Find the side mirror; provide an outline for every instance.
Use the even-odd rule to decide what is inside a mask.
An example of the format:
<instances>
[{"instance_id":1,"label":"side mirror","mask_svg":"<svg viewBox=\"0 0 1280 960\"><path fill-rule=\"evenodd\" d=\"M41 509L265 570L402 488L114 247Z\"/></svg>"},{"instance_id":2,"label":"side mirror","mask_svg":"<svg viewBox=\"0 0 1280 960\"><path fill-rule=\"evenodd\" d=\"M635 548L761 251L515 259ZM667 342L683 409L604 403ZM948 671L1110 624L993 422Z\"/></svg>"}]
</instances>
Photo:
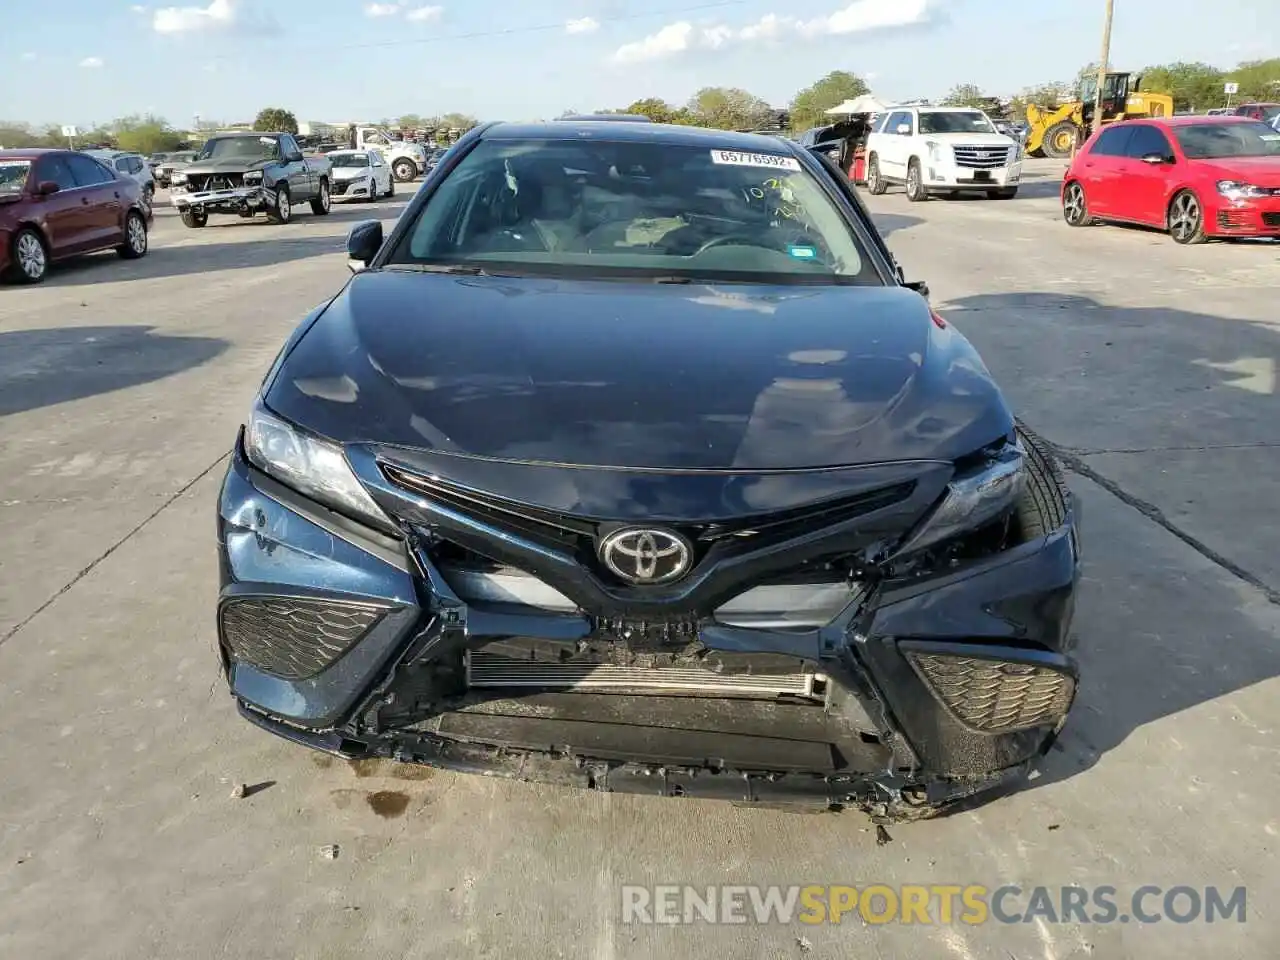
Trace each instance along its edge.
<instances>
[{"instance_id":1,"label":"side mirror","mask_svg":"<svg viewBox=\"0 0 1280 960\"><path fill-rule=\"evenodd\" d=\"M46 180L39 183L37 187L37 195L42 196L48 196L60 191L60 186L56 181Z\"/></svg>"},{"instance_id":2,"label":"side mirror","mask_svg":"<svg viewBox=\"0 0 1280 960\"><path fill-rule=\"evenodd\" d=\"M907 123L901 123L896 126L895 131L898 135L906 136L911 134L911 125Z\"/></svg>"},{"instance_id":3,"label":"side mirror","mask_svg":"<svg viewBox=\"0 0 1280 960\"><path fill-rule=\"evenodd\" d=\"M1144 163L1155 165L1159 165L1174 162L1173 158L1160 153L1148 153L1141 158Z\"/></svg>"},{"instance_id":4,"label":"side mirror","mask_svg":"<svg viewBox=\"0 0 1280 960\"><path fill-rule=\"evenodd\" d=\"M916 292L926 299L929 299L930 291L926 281L913 281L903 283L904 287Z\"/></svg>"},{"instance_id":5,"label":"side mirror","mask_svg":"<svg viewBox=\"0 0 1280 960\"><path fill-rule=\"evenodd\" d=\"M287 162L295 162L303 160L303 156L299 151L294 153L289 153L285 158Z\"/></svg>"},{"instance_id":6,"label":"side mirror","mask_svg":"<svg viewBox=\"0 0 1280 960\"><path fill-rule=\"evenodd\" d=\"M383 244L383 223L377 219L358 223L350 230L347 240L347 249L349 265L353 272L358 272L366 267L369 261L373 259Z\"/></svg>"}]
</instances>

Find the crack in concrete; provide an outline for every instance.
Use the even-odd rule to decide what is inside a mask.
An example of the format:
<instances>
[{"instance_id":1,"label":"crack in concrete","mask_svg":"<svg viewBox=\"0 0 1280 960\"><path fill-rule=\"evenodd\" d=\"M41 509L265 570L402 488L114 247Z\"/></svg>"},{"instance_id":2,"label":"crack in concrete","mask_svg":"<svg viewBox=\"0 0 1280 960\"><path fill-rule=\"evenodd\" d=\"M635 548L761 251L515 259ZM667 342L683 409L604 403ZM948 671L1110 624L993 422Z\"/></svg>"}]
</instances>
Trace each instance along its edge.
<instances>
[{"instance_id":1,"label":"crack in concrete","mask_svg":"<svg viewBox=\"0 0 1280 960\"><path fill-rule=\"evenodd\" d=\"M1110 454L1133 454L1171 452L1207 452L1219 450L1252 449L1265 449L1280 448L1280 442L1272 441L1255 441L1257 442L1216 444L1159 446L1131 448L1074 448L1055 446L1061 452L1067 451L1077 456L1090 456Z\"/></svg>"},{"instance_id":2,"label":"crack in concrete","mask_svg":"<svg viewBox=\"0 0 1280 960\"><path fill-rule=\"evenodd\" d=\"M1248 570L1212 548L1168 519L1159 507L1128 492L1117 483L1109 479L1087 464L1074 452L1050 442L1066 469L1085 477L1101 487L1183 542L1212 563L1258 590L1270 603L1280 606L1280 590L1276 589Z\"/></svg>"},{"instance_id":3,"label":"crack in concrete","mask_svg":"<svg viewBox=\"0 0 1280 960\"><path fill-rule=\"evenodd\" d=\"M182 497L193 487L212 472L230 454L224 453L169 497L139 523L81 570L30 614L11 628L0 637L0 647L6 643L88 575L170 506Z\"/></svg>"}]
</instances>

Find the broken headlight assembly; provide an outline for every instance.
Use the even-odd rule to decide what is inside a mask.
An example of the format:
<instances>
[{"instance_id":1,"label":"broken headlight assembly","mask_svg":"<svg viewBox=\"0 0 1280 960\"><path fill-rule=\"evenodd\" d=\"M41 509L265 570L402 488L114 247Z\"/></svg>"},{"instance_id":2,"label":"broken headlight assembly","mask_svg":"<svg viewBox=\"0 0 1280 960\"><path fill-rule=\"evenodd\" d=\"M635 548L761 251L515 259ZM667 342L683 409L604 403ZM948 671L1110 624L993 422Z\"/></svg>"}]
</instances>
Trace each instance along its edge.
<instances>
[{"instance_id":1,"label":"broken headlight assembly","mask_svg":"<svg viewBox=\"0 0 1280 960\"><path fill-rule=\"evenodd\" d=\"M373 500L353 472L340 446L305 433L283 420L265 411L259 403L252 412L244 432L244 451L249 462L281 483L354 519L388 532L397 533L397 528Z\"/></svg>"},{"instance_id":2,"label":"broken headlight assembly","mask_svg":"<svg viewBox=\"0 0 1280 960\"><path fill-rule=\"evenodd\" d=\"M262 184L263 180L263 175L262 171L249 171L244 174L242 178L242 183L246 186L257 186Z\"/></svg>"},{"instance_id":3,"label":"broken headlight assembly","mask_svg":"<svg viewBox=\"0 0 1280 960\"><path fill-rule=\"evenodd\" d=\"M1012 509L1022 494L1025 484L1024 468L1025 450L1016 435L997 448L984 453L977 464L963 468L950 481L940 502L894 554L903 556L933 547L984 527Z\"/></svg>"}]
</instances>

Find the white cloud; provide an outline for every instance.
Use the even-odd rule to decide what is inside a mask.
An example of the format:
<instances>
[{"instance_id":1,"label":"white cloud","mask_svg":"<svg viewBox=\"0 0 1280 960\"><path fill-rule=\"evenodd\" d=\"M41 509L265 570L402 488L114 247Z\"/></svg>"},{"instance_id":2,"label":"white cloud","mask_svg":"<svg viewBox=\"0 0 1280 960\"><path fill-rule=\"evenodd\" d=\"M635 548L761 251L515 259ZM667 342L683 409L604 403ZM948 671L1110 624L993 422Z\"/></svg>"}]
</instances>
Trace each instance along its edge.
<instances>
[{"instance_id":1,"label":"white cloud","mask_svg":"<svg viewBox=\"0 0 1280 960\"><path fill-rule=\"evenodd\" d=\"M364 11L367 17L383 17L394 16L400 13L403 8L403 4L399 3L375 3L365 4Z\"/></svg>"},{"instance_id":2,"label":"white cloud","mask_svg":"<svg viewBox=\"0 0 1280 960\"><path fill-rule=\"evenodd\" d=\"M406 12L406 20L417 22L428 22L436 20L440 18L443 12L444 8L438 5L430 5L411 9Z\"/></svg>"},{"instance_id":3,"label":"white cloud","mask_svg":"<svg viewBox=\"0 0 1280 960\"><path fill-rule=\"evenodd\" d=\"M212 0L207 7L169 7L158 9L153 13L152 26L156 33L172 34L222 29L234 26L238 19L238 10L233 0Z\"/></svg>"},{"instance_id":4,"label":"white cloud","mask_svg":"<svg viewBox=\"0 0 1280 960\"><path fill-rule=\"evenodd\" d=\"M79 67L90 69L104 67L104 61L98 57L88 57L79 62Z\"/></svg>"},{"instance_id":5,"label":"white cloud","mask_svg":"<svg viewBox=\"0 0 1280 960\"><path fill-rule=\"evenodd\" d=\"M34 52L25 52L20 56L20 60L24 62L33 62L38 59L38 55Z\"/></svg>"},{"instance_id":6,"label":"white cloud","mask_svg":"<svg viewBox=\"0 0 1280 960\"><path fill-rule=\"evenodd\" d=\"M565 27L567 33L572 34L584 34L594 32L599 29L600 23L589 15L578 19L572 19L566 22Z\"/></svg>"},{"instance_id":7,"label":"white cloud","mask_svg":"<svg viewBox=\"0 0 1280 960\"><path fill-rule=\"evenodd\" d=\"M812 39L823 36L839 36L929 23L939 0L854 0L848 5L825 16L808 20L775 14L769 14L745 26L722 24L695 26L687 20L671 24L645 38L622 46L615 51L613 59L620 63L634 63L672 57L693 49L718 50L731 46L761 43L792 37Z\"/></svg>"},{"instance_id":8,"label":"white cloud","mask_svg":"<svg viewBox=\"0 0 1280 960\"><path fill-rule=\"evenodd\" d=\"M135 14L143 14L147 12L147 8L141 5L134 5L130 7L130 11Z\"/></svg>"}]
</instances>

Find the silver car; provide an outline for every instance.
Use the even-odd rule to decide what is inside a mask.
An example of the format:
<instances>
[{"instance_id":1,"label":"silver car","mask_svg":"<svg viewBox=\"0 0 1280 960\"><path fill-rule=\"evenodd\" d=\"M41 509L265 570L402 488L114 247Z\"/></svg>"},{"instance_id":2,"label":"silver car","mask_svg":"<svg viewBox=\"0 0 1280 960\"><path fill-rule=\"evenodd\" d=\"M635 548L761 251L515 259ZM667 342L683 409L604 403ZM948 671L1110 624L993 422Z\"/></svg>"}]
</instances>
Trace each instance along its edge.
<instances>
[{"instance_id":1,"label":"silver car","mask_svg":"<svg viewBox=\"0 0 1280 960\"><path fill-rule=\"evenodd\" d=\"M144 157L139 154L115 150L91 149L82 152L93 157L120 174L131 178L138 182L142 189L144 198L150 203L155 191L155 182L150 166Z\"/></svg>"}]
</instances>

